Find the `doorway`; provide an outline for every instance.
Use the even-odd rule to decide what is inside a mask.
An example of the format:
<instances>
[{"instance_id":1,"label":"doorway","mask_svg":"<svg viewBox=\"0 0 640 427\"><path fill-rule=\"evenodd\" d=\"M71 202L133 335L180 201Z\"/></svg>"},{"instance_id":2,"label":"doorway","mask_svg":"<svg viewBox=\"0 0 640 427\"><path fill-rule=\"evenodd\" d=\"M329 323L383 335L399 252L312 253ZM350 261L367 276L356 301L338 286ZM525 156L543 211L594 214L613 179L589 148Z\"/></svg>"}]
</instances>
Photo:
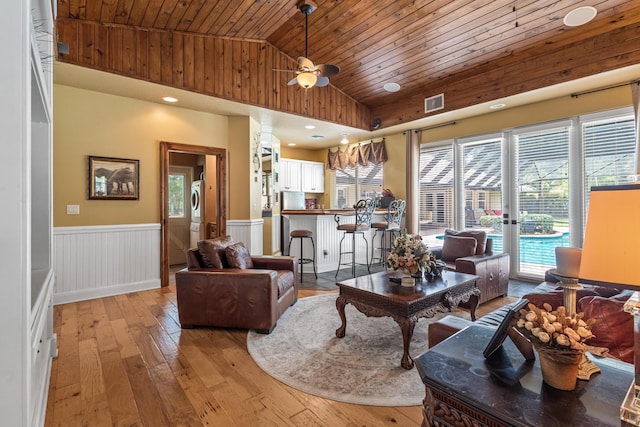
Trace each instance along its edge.
<instances>
[{"instance_id":1,"label":"doorway","mask_svg":"<svg viewBox=\"0 0 640 427\"><path fill-rule=\"evenodd\" d=\"M226 235L226 149L184 144L161 141L160 145L161 197L161 265L160 280L163 287L169 285L170 253L171 244L170 225L171 213L169 207L170 188L169 181L171 173L170 157L177 153L204 157L205 168L203 175L205 185L207 190L211 190L212 194L208 201L210 208L207 214L207 228L205 236L208 238L222 235ZM190 204L184 208L190 208Z\"/></svg>"},{"instance_id":2,"label":"doorway","mask_svg":"<svg viewBox=\"0 0 640 427\"><path fill-rule=\"evenodd\" d=\"M178 265L182 265L186 263L184 251L190 247L190 229L192 218L192 210L190 207L190 195L189 190L192 184L193 178L193 168L185 166L177 166L174 160L170 157L168 188L169 238L168 242L169 246L168 253L170 268L176 269ZM192 155L187 156L198 157Z\"/></svg>"}]
</instances>

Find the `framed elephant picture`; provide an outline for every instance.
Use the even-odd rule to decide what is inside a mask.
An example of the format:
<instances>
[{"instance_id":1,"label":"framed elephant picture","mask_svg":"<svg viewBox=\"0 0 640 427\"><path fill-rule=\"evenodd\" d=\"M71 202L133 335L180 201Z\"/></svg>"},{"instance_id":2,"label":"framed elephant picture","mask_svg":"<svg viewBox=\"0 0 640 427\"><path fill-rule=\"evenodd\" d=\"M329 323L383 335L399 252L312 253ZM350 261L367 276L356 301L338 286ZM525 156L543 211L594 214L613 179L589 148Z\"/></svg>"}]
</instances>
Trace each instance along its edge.
<instances>
[{"instance_id":1,"label":"framed elephant picture","mask_svg":"<svg viewBox=\"0 0 640 427\"><path fill-rule=\"evenodd\" d=\"M92 156L88 156L88 198L94 200L139 200L139 160L135 160Z\"/></svg>"}]
</instances>

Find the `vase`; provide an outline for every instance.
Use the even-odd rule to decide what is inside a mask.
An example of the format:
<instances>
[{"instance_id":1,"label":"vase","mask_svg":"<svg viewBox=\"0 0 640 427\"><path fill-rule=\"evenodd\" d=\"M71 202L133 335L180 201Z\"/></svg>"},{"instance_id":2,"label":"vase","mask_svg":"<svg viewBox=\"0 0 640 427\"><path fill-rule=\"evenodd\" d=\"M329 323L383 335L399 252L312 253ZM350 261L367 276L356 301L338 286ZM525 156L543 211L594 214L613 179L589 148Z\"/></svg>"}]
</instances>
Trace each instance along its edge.
<instances>
[{"instance_id":1,"label":"vase","mask_svg":"<svg viewBox=\"0 0 640 427\"><path fill-rule=\"evenodd\" d=\"M536 346L540 364L543 380L546 384L556 389L569 391L575 389L577 381L577 377L580 363L583 357L583 351L570 349L564 350L548 347Z\"/></svg>"},{"instance_id":2,"label":"vase","mask_svg":"<svg viewBox=\"0 0 640 427\"><path fill-rule=\"evenodd\" d=\"M412 276L410 271L407 269L403 269L399 270L401 271L403 275L401 279L401 286L406 287L414 287L415 285L415 280Z\"/></svg>"}]
</instances>

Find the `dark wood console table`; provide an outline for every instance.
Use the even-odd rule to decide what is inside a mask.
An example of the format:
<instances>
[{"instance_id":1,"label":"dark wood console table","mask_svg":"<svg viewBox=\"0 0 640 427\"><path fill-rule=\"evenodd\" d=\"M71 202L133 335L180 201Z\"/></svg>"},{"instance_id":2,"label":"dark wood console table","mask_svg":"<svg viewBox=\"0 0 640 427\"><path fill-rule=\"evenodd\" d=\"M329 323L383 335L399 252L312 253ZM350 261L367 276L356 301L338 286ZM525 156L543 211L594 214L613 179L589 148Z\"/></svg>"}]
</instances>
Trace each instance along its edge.
<instances>
[{"instance_id":1,"label":"dark wood console table","mask_svg":"<svg viewBox=\"0 0 640 427\"><path fill-rule=\"evenodd\" d=\"M336 301L336 305L342 324L336 331L336 336L342 339L345 335L346 325L345 306L348 302L368 317L391 317L399 324L403 338L403 356L401 362L401 366L406 369L411 369L415 365L409 353L409 348L415 325L421 317L433 317L436 313L450 311L463 302L469 302L471 319L475 321L475 310L478 303L480 292L475 283L479 276L448 271L443 271L441 277L431 282L424 279L417 279L414 287L403 287L398 283L394 283L389 279L401 277L401 273L392 271L385 271L347 280L337 283L340 289L340 293Z\"/></svg>"},{"instance_id":2,"label":"dark wood console table","mask_svg":"<svg viewBox=\"0 0 640 427\"><path fill-rule=\"evenodd\" d=\"M482 352L495 331L491 328L473 324L437 345L416 359L416 365L426 389L423 412L424 416L423 426L594 426L622 426L619 409L633 378L633 366L613 359L592 358L602 371L593 375L589 381L579 381L574 391L562 391L554 389L543 383L538 360L526 362L509 338L489 361L483 357Z\"/></svg>"}]
</instances>

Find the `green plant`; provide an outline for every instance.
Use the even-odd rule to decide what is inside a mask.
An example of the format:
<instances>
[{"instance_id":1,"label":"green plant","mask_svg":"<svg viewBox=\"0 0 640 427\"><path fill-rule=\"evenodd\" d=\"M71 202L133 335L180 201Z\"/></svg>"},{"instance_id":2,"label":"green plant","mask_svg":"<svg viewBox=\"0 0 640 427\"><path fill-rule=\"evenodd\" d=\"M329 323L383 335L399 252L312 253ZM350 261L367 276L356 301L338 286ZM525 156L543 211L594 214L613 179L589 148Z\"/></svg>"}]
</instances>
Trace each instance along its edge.
<instances>
[{"instance_id":1,"label":"green plant","mask_svg":"<svg viewBox=\"0 0 640 427\"><path fill-rule=\"evenodd\" d=\"M528 214L519 216L520 232L522 234L554 234L554 220L553 216L546 214Z\"/></svg>"},{"instance_id":2,"label":"green plant","mask_svg":"<svg viewBox=\"0 0 640 427\"><path fill-rule=\"evenodd\" d=\"M501 232L502 228L502 217L498 215L485 215L480 217L479 221L481 226L485 228L491 228L497 232Z\"/></svg>"}]
</instances>

